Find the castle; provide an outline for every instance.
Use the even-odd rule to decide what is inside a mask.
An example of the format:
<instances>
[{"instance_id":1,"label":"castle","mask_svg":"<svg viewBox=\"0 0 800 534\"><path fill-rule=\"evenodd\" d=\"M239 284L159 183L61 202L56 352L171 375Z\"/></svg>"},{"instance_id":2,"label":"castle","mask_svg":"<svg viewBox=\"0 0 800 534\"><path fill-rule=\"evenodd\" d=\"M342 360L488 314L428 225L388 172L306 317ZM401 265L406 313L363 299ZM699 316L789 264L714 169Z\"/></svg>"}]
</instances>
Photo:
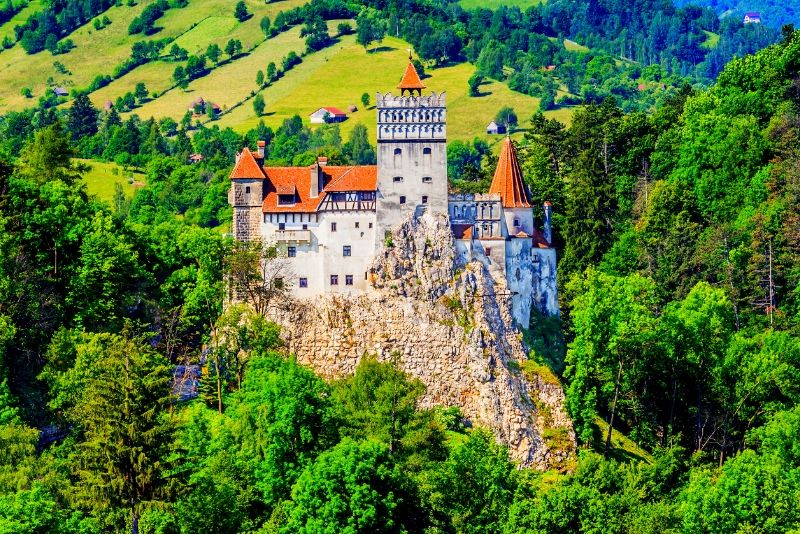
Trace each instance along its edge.
<instances>
[{"instance_id":1,"label":"castle","mask_svg":"<svg viewBox=\"0 0 800 534\"><path fill-rule=\"evenodd\" d=\"M424 85L410 60L398 88L401 94L377 94L377 165L353 166L330 166L324 156L308 167L264 167L264 142L259 140L257 154L245 148L238 156L231 174L229 201L233 208L233 236L241 241L259 239L276 246L285 254L294 278L286 281L297 298L334 293L354 295L370 291L368 267L380 248L386 246L388 231L411 214L417 217L428 211L448 214L460 261L478 260L506 279L515 321L527 328L533 307L547 315L557 315L556 257L552 242L550 203L544 203L542 229L536 227L528 190L525 185L513 141L505 137L489 194L448 194L446 139L446 93L423 95Z\"/></svg>"}]
</instances>

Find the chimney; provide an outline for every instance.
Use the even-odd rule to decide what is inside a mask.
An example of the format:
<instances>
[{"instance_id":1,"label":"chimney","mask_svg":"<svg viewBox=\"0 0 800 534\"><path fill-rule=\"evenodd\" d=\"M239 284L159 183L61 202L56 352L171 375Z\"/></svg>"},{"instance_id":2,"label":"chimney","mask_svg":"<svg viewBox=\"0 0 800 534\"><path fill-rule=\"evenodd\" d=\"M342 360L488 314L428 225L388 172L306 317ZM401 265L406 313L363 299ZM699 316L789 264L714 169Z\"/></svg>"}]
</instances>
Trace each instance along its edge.
<instances>
[{"instance_id":1,"label":"chimney","mask_svg":"<svg viewBox=\"0 0 800 534\"><path fill-rule=\"evenodd\" d=\"M321 189L320 185L322 172L320 164L318 161L310 166L310 198L317 198Z\"/></svg>"},{"instance_id":2,"label":"chimney","mask_svg":"<svg viewBox=\"0 0 800 534\"><path fill-rule=\"evenodd\" d=\"M260 141L257 141L257 150L258 158L263 159L265 156L265 150L266 142L262 140L258 140Z\"/></svg>"},{"instance_id":3,"label":"chimney","mask_svg":"<svg viewBox=\"0 0 800 534\"><path fill-rule=\"evenodd\" d=\"M552 244L552 226L551 221L552 209L552 205L549 201L545 201L543 206L544 218L543 216L544 230L544 237L548 244Z\"/></svg>"},{"instance_id":4,"label":"chimney","mask_svg":"<svg viewBox=\"0 0 800 534\"><path fill-rule=\"evenodd\" d=\"M322 167L326 166L328 162L328 158L325 156L319 156L317 159L318 164Z\"/></svg>"}]
</instances>

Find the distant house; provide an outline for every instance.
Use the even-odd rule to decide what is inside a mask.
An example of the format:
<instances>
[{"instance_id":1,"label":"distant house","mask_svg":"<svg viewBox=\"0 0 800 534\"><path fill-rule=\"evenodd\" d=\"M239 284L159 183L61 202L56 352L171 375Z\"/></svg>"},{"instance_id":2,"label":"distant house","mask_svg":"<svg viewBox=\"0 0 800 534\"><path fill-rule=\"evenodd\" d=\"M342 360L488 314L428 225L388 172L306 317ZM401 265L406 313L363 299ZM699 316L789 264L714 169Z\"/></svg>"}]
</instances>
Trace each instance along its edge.
<instances>
[{"instance_id":1,"label":"distant house","mask_svg":"<svg viewBox=\"0 0 800 534\"><path fill-rule=\"evenodd\" d=\"M760 12L749 12L744 14L743 23L746 24L759 24L762 22Z\"/></svg>"},{"instance_id":2,"label":"distant house","mask_svg":"<svg viewBox=\"0 0 800 534\"><path fill-rule=\"evenodd\" d=\"M486 130L488 134L497 135L501 134L505 134L507 130L505 124L499 124L492 120L487 126Z\"/></svg>"},{"instance_id":3,"label":"distant house","mask_svg":"<svg viewBox=\"0 0 800 534\"><path fill-rule=\"evenodd\" d=\"M335 107L323 107L310 114L310 122L313 124L317 124L337 122L342 122L347 119L347 114L343 111Z\"/></svg>"},{"instance_id":4,"label":"distant house","mask_svg":"<svg viewBox=\"0 0 800 534\"><path fill-rule=\"evenodd\" d=\"M195 164L193 163L198 163L204 160L204 156L202 154L198 153L194 153L188 156L188 158L190 163Z\"/></svg>"},{"instance_id":5,"label":"distant house","mask_svg":"<svg viewBox=\"0 0 800 534\"><path fill-rule=\"evenodd\" d=\"M53 91L55 95L60 97L63 96L68 96L68 91L63 87L55 87L54 86Z\"/></svg>"},{"instance_id":6,"label":"distant house","mask_svg":"<svg viewBox=\"0 0 800 534\"><path fill-rule=\"evenodd\" d=\"M194 115L201 115L206 113L207 107L210 104L212 112L215 116L219 114L221 110L220 106L214 103L209 102L204 100L202 95L195 100L191 102L188 108Z\"/></svg>"},{"instance_id":7,"label":"distant house","mask_svg":"<svg viewBox=\"0 0 800 534\"><path fill-rule=\"evenodd\" d=\"M108 112L110 112L113 108L113 102L110 100L109 100L105 102L104 106L104 110Z\"/></svg>"},{"instance_id":8,"label":"distant house","mask_svg":"<svg viewBox=\"0 0 800 534\"><path fill-rule=\"evenodd\" d=\"M357 106L353 104L352 104L348 107L348 111L351 113L357 112L358 110Z\"/></svg>"}]
</instances>

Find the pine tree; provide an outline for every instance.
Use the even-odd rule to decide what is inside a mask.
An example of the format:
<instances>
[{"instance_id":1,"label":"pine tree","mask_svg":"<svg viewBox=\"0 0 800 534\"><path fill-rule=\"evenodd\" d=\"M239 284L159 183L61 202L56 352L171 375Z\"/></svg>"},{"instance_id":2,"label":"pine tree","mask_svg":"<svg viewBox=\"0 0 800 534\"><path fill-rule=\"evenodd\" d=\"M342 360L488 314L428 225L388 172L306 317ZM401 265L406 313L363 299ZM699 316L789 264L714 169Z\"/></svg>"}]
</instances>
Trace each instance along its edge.
<instances>
[{"instance_id":1,"label":"pine tree","mask_svg":"<svg viewBox=\"0 0 800 534\"><path fill-rule=\"evenodd\" d=\"M80 481L77 498L96 511L125 511L129 514L132 534L137 534L139 518L144 510L168 499L179 487L178 481L172 478L170 456L173 443L174 425L165 409L169 400L170 369L163 357L151 351L147 346L119 336L105 334L104 350L94 365L93 376L89 379L85 390L76 403L75 412L81 416L81 423L85 431L85 441L79 444L79 454L72 458Z\"/></svg>"},{"instance_id":2,"label":"pine tree","mask_svg":"<svg viewBox=\"0 0 800 534\"><path fill-rule=\"evenodd\" d=\"M68 117L68 127L74 140L76 141L85 136L94 135L98 130L98 111L93 105L86 93L81 92L77 95L69 112Z\"/></svg>"}]
</instances>

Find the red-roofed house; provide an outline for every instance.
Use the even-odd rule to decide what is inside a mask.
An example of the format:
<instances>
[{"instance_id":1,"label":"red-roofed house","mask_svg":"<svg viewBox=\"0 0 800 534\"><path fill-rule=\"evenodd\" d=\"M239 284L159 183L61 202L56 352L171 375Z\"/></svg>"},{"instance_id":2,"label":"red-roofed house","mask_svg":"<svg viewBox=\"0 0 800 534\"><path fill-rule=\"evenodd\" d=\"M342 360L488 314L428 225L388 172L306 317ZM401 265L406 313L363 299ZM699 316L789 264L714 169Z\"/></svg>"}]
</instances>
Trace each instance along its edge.
<instances>
[{"instance_id":1,"label":"red-roofed house","mask_svg":"<svg viewBox=\"0 0 800 534\"><path fill-rule=\"evenodd\" d=\"M347 119L347 114L338 108L327 106L318 109L309 116L310 121L312 124L333 123L342 122Z\"/></svg>"}]
</instances>

